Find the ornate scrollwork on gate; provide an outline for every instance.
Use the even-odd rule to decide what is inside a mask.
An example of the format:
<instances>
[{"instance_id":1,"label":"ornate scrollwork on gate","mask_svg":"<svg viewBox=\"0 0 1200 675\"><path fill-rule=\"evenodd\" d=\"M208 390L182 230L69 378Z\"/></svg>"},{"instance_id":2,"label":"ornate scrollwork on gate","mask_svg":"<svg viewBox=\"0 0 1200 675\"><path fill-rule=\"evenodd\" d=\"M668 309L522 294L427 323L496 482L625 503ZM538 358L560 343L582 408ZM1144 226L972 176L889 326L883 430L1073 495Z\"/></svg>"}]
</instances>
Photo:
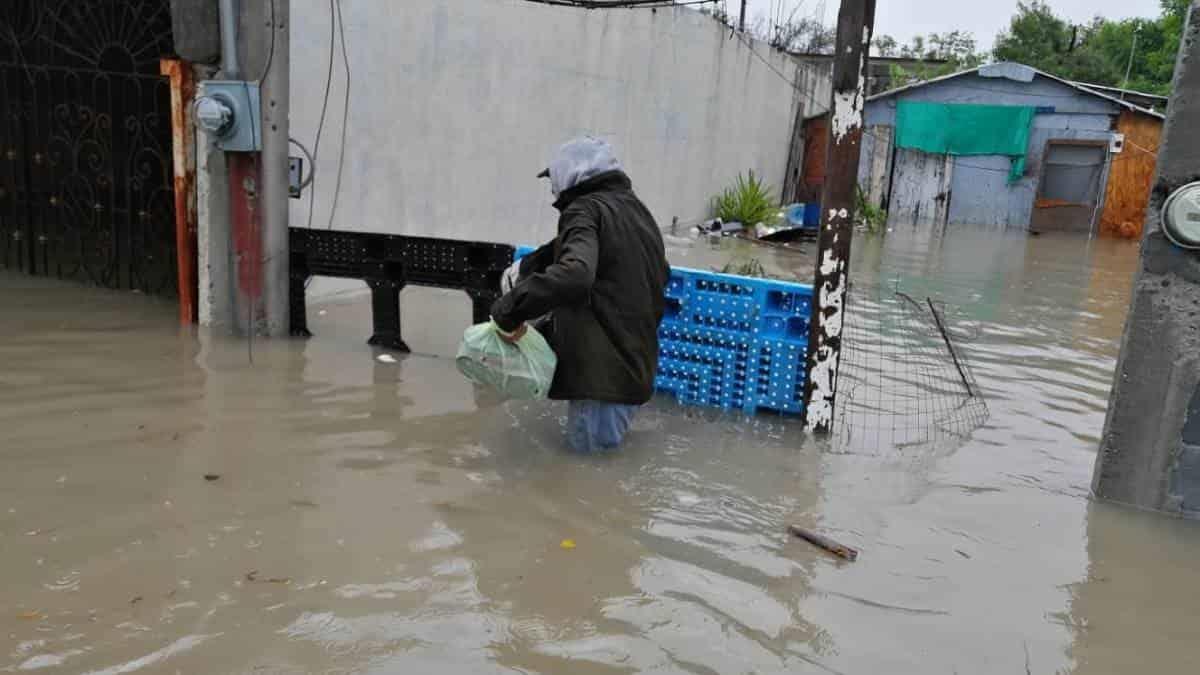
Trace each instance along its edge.
<instances>
[{"instance_id":1,"label":"ornate scrollwork on gate","mask_svg":"<svg viewBox=\"0 0 1200 675\"><path fill-rule=\"evenodd\" d=\"M169 0L8 0L0 6L0 192L0 264L42 274L118 288L170 295L176 294L169 82L158 74L160 58L172 52ZM21 242L5 247L5 239Z\"/></svg>"}]
</instances>

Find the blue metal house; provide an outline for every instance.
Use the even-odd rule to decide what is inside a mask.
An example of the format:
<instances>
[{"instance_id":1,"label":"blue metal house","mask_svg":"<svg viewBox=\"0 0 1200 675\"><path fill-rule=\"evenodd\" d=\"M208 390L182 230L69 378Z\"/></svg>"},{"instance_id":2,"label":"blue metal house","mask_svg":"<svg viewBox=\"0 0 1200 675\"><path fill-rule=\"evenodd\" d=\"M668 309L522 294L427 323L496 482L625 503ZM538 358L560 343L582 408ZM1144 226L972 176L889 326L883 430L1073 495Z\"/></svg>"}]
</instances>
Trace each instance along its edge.
<instances>
[{"instance_id":1,"label":"blue metal house","mask_svg":"<svg viewBox=\"0 0 1200 675\"><path fill-rule=\"evenodd\" d=\"M865 110L865 128L858 180L870 201L887 209L889 226L920 223L986 225L1093 232L1099 222L1113 165L1130 153L1146 153L1155 150L1126 144L1120 120L1130 115L1163 119L1162 115L1109 95L1017 63L997 63L900 88L869 98ZM897 145L897 109L909 102L958 105L1023 106L1034 108L1023 172L1011 177L1012 157L1002 155L978 155L934 154Z\"/></svg>"}]
</instances>

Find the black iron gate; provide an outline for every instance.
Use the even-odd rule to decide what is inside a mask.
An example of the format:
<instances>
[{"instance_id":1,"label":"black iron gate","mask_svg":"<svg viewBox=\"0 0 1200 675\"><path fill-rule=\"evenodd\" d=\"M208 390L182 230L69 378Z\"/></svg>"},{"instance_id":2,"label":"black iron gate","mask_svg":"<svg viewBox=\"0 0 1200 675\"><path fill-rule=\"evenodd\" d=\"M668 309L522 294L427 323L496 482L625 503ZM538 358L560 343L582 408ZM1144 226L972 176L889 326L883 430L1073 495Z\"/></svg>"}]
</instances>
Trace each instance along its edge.
<instances>
[{"instance_id":1,"label":"black iron gate","mask_svg":"<svg viewBox=\"0 0 1200 675\"><path fill-rule=\"evenodd\" d=\"M169 0L3 0L0 4L0 266L107 287L171 296L177 295L169 81L159 74L159 59L173 52Z\"/></svg>"}]
</instances>

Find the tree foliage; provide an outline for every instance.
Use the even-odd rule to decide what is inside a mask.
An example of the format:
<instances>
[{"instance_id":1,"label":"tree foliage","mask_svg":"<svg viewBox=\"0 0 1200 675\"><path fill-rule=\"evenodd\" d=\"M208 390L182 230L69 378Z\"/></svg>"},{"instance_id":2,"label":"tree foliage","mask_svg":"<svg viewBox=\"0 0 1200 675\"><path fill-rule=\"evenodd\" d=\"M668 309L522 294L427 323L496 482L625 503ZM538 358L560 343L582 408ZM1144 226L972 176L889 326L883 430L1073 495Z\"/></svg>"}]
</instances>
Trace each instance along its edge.
<instances>
[{"instance_id":1,"label":"tree foliage","mask_svg":"<svg viewBox=\"0 0 1200 675\"><path fill-rule=\"evenodd\" d=\"M1157 19L1132 19L1113 21L1098 17L1086 24L1077 26L1056 15L1044 0L1018 2L1018 9L1008 28L997 37L993 54L996 61L1017 61L1066 79L1116 87L1123 87L1164 95L1169 92L1178 48L1190 0L1160 0L1162 12Z\"/></svg>"},{"instance_id":2,"label":"tree foliage","mask_svg":"<svg viewBox=\"0 0 1200 675\"><path fill-rule=\"evenodd\" d=\"M915 64L906 66L894 65L890 69L891 85L897 87L976 67L984 61L985 55L978 51L976 39L970 32L957 30L949 32L915 36L907 45L899 45L891 36L881 35L876 38L873 46L877 55L883 57L900 57L916 60Z\"/></svg>"},{"instance_id":3,"label":"tree foliage","mask_svg":"<svg viewBox=\"0 0 1200 675\"><path fill-rule=\"evenodd\" d=\"M1078 26L1055 14L1045 0L1021 0L1009 26L998 35L991 55L979 52L974 35L960 30L916 36L905 45L886 34L876 35L871 50L878 57L900 57L916 60L914 65L891 67L891 85L900 86L980 66L989 58L1026 64L1065 79L1113 87L1121 87L1162 95L1169 93L1182 31L1191 0L1160 0L1161 12L1156 19L1139 18L1114 21L1098 17ZM832 54L836 40L836 29L814 17L792 17L776 26L760 15L747 27L750 33L780 49L796 53ZM717 20L732 26L734 19L719 5L708 11Z\"/></svg>"},{"instance_id":4,"label":"tree foliage","mask_svg":"<svg viewBox=\"0 0 1200 675\"><path fill-rule=\"evenodd\" d=\"M822 54L833 54L836 42L836 29L832 26L826 26L820 21L814 18L804 17L778 26L774 34L769 37L770 41L773 46L795 53Z\"/></svg>"}]
</instances>

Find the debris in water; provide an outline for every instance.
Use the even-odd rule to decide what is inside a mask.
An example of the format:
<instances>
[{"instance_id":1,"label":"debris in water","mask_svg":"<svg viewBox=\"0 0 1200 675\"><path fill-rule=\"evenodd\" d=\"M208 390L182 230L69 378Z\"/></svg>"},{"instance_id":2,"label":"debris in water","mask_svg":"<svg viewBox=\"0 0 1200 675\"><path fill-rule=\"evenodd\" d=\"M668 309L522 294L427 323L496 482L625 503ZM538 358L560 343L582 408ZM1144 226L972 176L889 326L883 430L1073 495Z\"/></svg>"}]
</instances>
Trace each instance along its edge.
<instances>
[{"instance_id":1,"label":"debris in water","mask_svg":"<svg viewBox=\"0 0 1200 675\"><path fill-rule=\"evenodd\" d=\"M288 577L258 578L258 570L253 570L245 574L245 581L253 583L291 584L292 580Z\"/></svg>"},{"instance_id":2,"label":"debris in water","mask_svg":"<svg viewBox=\"0 0 1200 675\"><path fill-rule=\"evenodd\" d=\"M22 620L33 621L41 620L45 617L41 612L34 610L23 612L18 615L18 618Z\"/></svg>"},{"instance_id":3,"label":"debris in water","mask_svg":"<svg viewBox=\"0 0 1200 675\"><path fill-rule=\"evenodd\" d=\"M136 596L130 600L130 605L136 605L142 601L143 597L139 595L140 596Z\"/></svg>"},{"instance_id":4,"label":"debris in water","mask_svg":"<svg viewBox=\"0 0 1200 675\"><path fill-rule=\"evenodd\" d=\"M220 479L220 474L214 474L210 473L204 475L204 479L209 482L216 481Z\"/></svg>"},{"instance_id":5,"label":"debris in water","mask_svg":"<svg viewBox=\"0 0 1200 675\"><path fill-rule=\"evenodd\" d=\"M856 549L845 546L823 536L809 531L796 525L789 525L788 529L791 534L831 553L849 561L856 561L859 553Z\"/></svg>"},{"instance_id":6,"label":"debris in water","mask_svg":"<svg viewBox=\"0 0 1200 675\"><path fill-rule=\"evenodd\" d=\"M378 356L377 355L376 360L383 363L395 363L397 362L395 358L388 354L382 354Z\"/></svg>"},{"instance_id":7,"label":"debris in water","mask_svg":"<svg viewBox=\"0 0 1200 675\"><path fill-rule=\"evenodd\" d=\"M572 539L564 539L560 544L560 548L567 550L571 550L576 548L577 546L576 542Z\"/></svg>"},{"instance_id":8,"label":"debris in water","mask_svg":"<svg viewBox=\"0 0 1200 675\"><path fill-rule=\"evenodd\" d=\"M961 550L956 548L955 551L957 553L964 558L969 559L971 558L971 556L965 552Z\"/></svg>"}]
</instances>

